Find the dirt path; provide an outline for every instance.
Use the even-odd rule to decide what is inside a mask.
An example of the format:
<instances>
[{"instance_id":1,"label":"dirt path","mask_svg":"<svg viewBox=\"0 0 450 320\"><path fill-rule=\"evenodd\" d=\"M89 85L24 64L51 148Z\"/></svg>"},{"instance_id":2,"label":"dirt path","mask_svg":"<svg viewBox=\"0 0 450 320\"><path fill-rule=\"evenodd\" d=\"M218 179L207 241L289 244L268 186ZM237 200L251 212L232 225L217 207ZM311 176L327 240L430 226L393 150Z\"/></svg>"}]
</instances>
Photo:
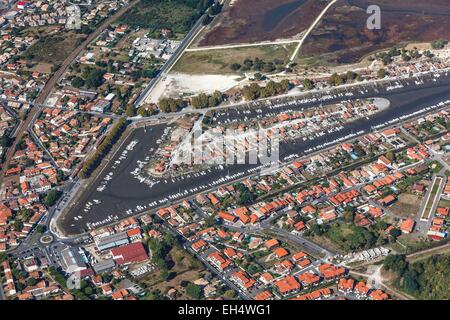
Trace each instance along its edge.
<instances>
[{"instance_id":1,"label":"dirt path","mask_svg":"<svg viewBox=\"0 0 450 320\"><path fill-rule=\"evenodd\" d=\"M410 262L414 262L422 259L434 254L436 252L437 254L446 252L447 251L446 249L450 250L450 242L446 244L433 248L428 249L407 255L407 258ZM425 255L424 258L420 256Z\"/></svg>"},{"instance_id":2,"label":"dirt path","mask_svg":"<svg viewBox=\"0 0 450 320\"><path fill-rule=\"evenodd\" d=\"M394 295L402 299L407 300L416 300L416 298L406 293L399 291L383 281L385 280L381 272L382 265L376 267L378 268L372 273L363 273L352 270L350 270L350 274L367 278L368 283L372 281L377 285L385 289L389 294ZM441 246L424 250L408 255L407 254L407 258L410 262L414 262L422 259L427 257L435 252L440 253L444 250L444 252L448 249L450 249L450 242ZM359 269L362 266L358 266ZM422 258L421 256L425 254Z\"/></svg>"},{"instance_id":3,"label":"dirt path","mask_svg":"<svg viewBox=\"0 0 450 320\"><path fill-rule=\"evenodd\" d=\"M298 43L301 41L299 40L291 39L293 40L286 40L270 41L258 42L241 44L227 45L212 46L195 48L189 48L184 51L187 52L194 52L203 51L218 50L222 50L238 48L252 47L270 45L281 45L294 43Z\"/></svg>"},{"instance_id":4,"label":"dirt path","mask_svg":"<svg viewBox=\"0 0 450 320\"><path fill-rule=\"evenodd\" d=\"M316 19L310 27L303 36L293 54L290 59L289 63L293 62L301 48L304 42L317 25L322 19L323 17L328 11L338 0L332 0L324 9L321 13Z\"/></svg>"},{"instance_id":5,"label":"dirt path","mask_svg":"<svg viewBox=\"0 0 450 320\"><path fill-rule=\"evenodd\" d=\"M289 63L290 63L294 60L306 39L314 29L328 11L338 0L332 0L324 9L312 24L306 32L302 35L301 39L290 39L284 40L266 41L250 43L239 44L229 45L223 45L213 46L194 48L189 48L184 51L187 52L192 52L214 50L220 50L229 49L250 47L270 45L280 45L287 44L298 43L297 47L290 58Z\"/></svg>"},{"instance_id":6,"label":"dirt path","mask_svg":"<svg viewBox=\"0 0 450 320\"><path fill-rule=\"evenodd\" d=\"M399 291L396 289L384 283L383 280L381 273L378 271L375 275L376 281L379 286L383 288L386 292L391 295L396 296L403 300L416 300L415 298L409 295ZM369 279L373 278L374 276L373 274L369 274L357 272L351 270L349 274L359 276Z\"/></svg>"}]
</instances>

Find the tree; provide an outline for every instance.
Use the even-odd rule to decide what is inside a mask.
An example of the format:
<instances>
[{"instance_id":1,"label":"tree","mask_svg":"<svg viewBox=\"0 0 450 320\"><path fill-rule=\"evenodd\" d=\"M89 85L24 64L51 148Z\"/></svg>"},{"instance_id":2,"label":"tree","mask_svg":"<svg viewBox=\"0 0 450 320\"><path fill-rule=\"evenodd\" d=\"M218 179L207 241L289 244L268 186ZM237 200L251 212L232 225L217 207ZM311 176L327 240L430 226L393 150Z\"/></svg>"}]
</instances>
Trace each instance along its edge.
<instances>
[{"instance_id":1,"label":"tree","mask_svg":"<svg viewBox=\"0 0 450 320\"><path fill-rule=\"evenodd\" d=\"M379 69L377 73L377 77L380 79L382 79L386 77L386 70L384 68L380 68L382 69Z\"/></svg>"},{"instance_id":2,"label":"tree","mask_svg":"<svg viewBox=\"0 0 450 320\"><path fill-rule=\"evenodd\" d=\"M189 283L186 288L186 294L192 298L197 300L201 298L202 296L202 289L197 285L193 283Z\"/></svg>"},{"instance_id":3,"label":"tree","mask_svg":"<svg viewBox=\"0 0 450 320\"><path fill-rule=\"evenodd\" d=\"M163 112L169 113L170 112L176 112L180 109L184 108L186 106L186 102L184 100L180 99L167 98L163 98L159 100L158 105L159 109Z\"/></svg>"},{"instance_id":4,"label":"tree","mask_svg":"<svg viewBox=\"0 0 450 320\"><path fill-rule=\"evenodd\" d=\"M255 80L259 81L263 79L263 75L260 73L258 72L254 74L254 76Z\"/></svg>"},{"instance_id":5,"label":"tree","mask_svg":"<svg viewBox=\"0 0 450 320\"><path fill-rule=\"evenodd\" d=\"M45 196L44 200L44 204L48 207L52 207L61 196L62 194L62 192L58 190L54 189L53 189Z\"/></svg>"},{"instance_id":6,"label":"tree","mask_svg":"<svg viewBox=\"0 0 450 320\"><path fill-rule=\"evenodd\" d=\"M391 230L390 231L389 233L391 237L390 241L392 242L396 242L398 237L402 234L401 230L396 228L395 228Z\"/></svg>"},{"instance_id":7,"label":"tree","mask_svg":"<svg viewBox=\"0 0 450 320\"><path fill-rule=\"evenodd\" d=\"M349 223L352 222L353 222L354 218L354 212L351 210L346 210L343 214L344 220Z\"/></svg>"},{"instance_id":8,"label":"tree","mask_svg":"<svg viewBox=\"0 0 450 320\"><path fill-rule=\"evenodd\" d=\"M401 56L402 56L402 60L405 61L409 61L411 60L411 56L409 55L405 52L403 52Z\"/></svg>"},{"instance_id":9,"label":"tree","mask_svg":"<svg viewBox=\"0 0 450 320\"><path fill-rule=\"evenodd\" d=\"M235 293L234 290L228 290L224 293L224 297L228 298L229 299L233 299L235 297Z\"/></svg>"},{"instance_id":10,"label":"tree","mask_svg":"<svg viewBox=\"0 0 450 320\"><path fill-rule=\"evenodd\" d=\"M233 71L238 71L241 67L242 66L238 63L234 63L230 65L230 69Z\"/></svg>"},{"instance_id":11,"label":"tree","mask_svg":"<svg viewBox=\"0 0 450 320\"><path fill-rule=\"evenodd\" d=\"M127 120L121 117L111 130L109 134L105 138L102 143L98 146L97 150L93 156L87 160L85 162L79 173L79 178L83 179L89 176L95 169L100 163L103 158L109 151L117 140L118 140L123 132L126 128L127 124Z\"/></svg>"},{"instance_id":12,"label":"tree","mask_svg":"<svg viewBox=\"0 0 450 320\"><path fill-rule=\"evenodd\" d=\"M252 202L255 198L255 195L246 187L240 184L239 185L238 189L239 193L239 197L237 203L240 205L248 204Z\"/></svg>"},{"instance_id":13,"label":"tree","mask_svg":"<svg viewBox=\"0 0 450 320\"><path fill-rule=\"evenodd\" d=\"M31 277L27 279L27 285L30 286L34 286L36 285L38 281L35 279Z\"/></svg>"},{"instance_id":14,"label":"tree","mask_svg":"<svg viewBox=\"0 0 450 320\"><path fill-rule=\"evenodd\" d=\"M443 39L438 39L440 40L433 41L431 44L432 48L436 50L443 49L448 42L447 41Z\"/></svg>"},{"instance_id":15,"label":"tree","mask_svg":"<svg viewBox=\"0 0 450 320\"><path fill-rule=\"evenodd\" d=\"M401 276L403 275L406 270L408 266L408 262L406 260L406 256L404 255L390 255L384 260L383 267L387 271L391 270L397 273Z\"/></svg>"},{"instance_id":16,"label":"tree","mask_svg":"<svg viewBox=\"0 0 450 320\"><path fill-rule=\"evenodd\" d=\"M1 263L7 260L7 254L2 252L1 254L0 252L0 263Z\"/></svg>"},{"instance_id":17,"label":"tree","mask_svg":"<svg viewBox=\"0 0 450 320\"><path fill-rule=\"evenodd\" d=\"M213 19L214 18L209 15L206 15L203 20L202 23L205 26L209 24Z\"/></svg>"},{"instance_id":18,"label":"tree","mask_svg":"<svg viewBox=\"0 0 450 320\"><path fill-rule=\"evenodd\" d=\"M129 117L134 117L136 115L136 111L133 105L132 104L128 106L125 112L125 114Z\"/></svg>"},{"instance_id":19,"label":"tree","mask_svg":"<svg viewBox=\"0 0 450 320\"><path fill-rule=\"evenodd\" d=\"M310 79L306 78L303 81L303 85L306 90L310 90L314 88L314 84L313 83Z\"/></svg>"},{"instance_id":20,"label":"tree","mask_svg":"<svg viewBox=\"0 0 450 320\"><path fill-rule=\"evenodd\" d=\"M208 107L208 96L204 93L199 94L199 95L192 98L191 101L192 106L197 109L200 109Z\"/></svg>"},{"instance_id":21,"label":"tree","mask_svg":"<svg viewBox=\"0 0 450 320\"><path fill-rule=\"evenodd\" d=\"M167 269L163 269L165 270L162 270L160 274L160 278L164 281L167 281L170 275L170 274Z\"/></svg>"},{"instance_id":22,"label":"tree","mask_svg":"<svg viewBox=\"0 0 450 320\"><path fill-rule=\"evenodd\" d=\"M86 296L91 296L93 293L93 289L89 286L88 286L84 288L83 291Z\"/></svg>"},{"instance_id":23,"label":"tree","mask_svg":"<svg viewBox=\"0 0 450 320\"><path fill-rule=\"evenodd\" d=\"M45 233L47 229L45 225L39 224L36 228L36 232L41 233L39 234Z\"/></svg>"},{"instance_id":24,"label":"tree","mask_svg":"<svg viewBox=\"0 0 450 320\"><path fill-rule=\"evenodd\" d=\"M143 117L148 117L154 115L156 112L156 110L150 107L141 106L137 111L138 114Z\"/></svg>"},{"instance_id":25,"label":"tree","mask_svg":"<svg viewBox=\"0 0 450 320\"><path fill-rule=\"evenodd\" d=\"M310 229L311 233L314 235L320 236L324 234L324 231L321 226L317 224L313 224Z\"/></svg>"},{"instance_id":26,"label":"tree","mask_svg":"<svg viewBox=\"0 0 450 320\"><path fill-rule=\"evenodd\" d=\"M386 156L386 158L392 162L395 162L396 158L395 154L393 153L395 152L389 151L388 151L385 156Z\"/></svg>"},{"instance_id":27,"label":"tree","mask_svg":"<svg viewBox=\"0 0 450 320\"><path fill-rule=\"evenodd\" d=\"M403 282L403 287L405 290L406 291L410 293L414 293L419 290L419 285L414 275L413 275L409 272L407 272L404 277Z\"/></svg>"},{"instance_id":28,"label":"tree","mask_svg":"<svg viewBox=\"0 0 450 320\"><path fill-rule=\"evenodd\" d=\"M80 77L77 76L73 78L71 82L71 85L76 88L81 88L85 84L84 80Z\"/></svg>"},{"instance_id":29,"label":"tree","mask_svg":"<svg viewBox=\"0 0 450 320\"><path fill-rule=\"evenodd\" d=\"M342 84L343 80L341 76L336 73L332 74L332 75L328 81L328 84L334 86L338 86Z\"/></svg>"},{"instance_id":30,"label":"tree","mask_svg":"<svg viewBox=\"0 0 450 320\"><path fill-rule=\"evenodd\" d=\"M215 3L207 10L209 11L207 11L209 15L214 16L220 13L222 9L222 5L219 3Z\"/></svg>"},{"instance_id":31,"label":"tree","mask_svg":"<svg viewBox=\"0 0 450 320\"><path fill-rule=\"evenodd\" d=\"M87 67L83 69L82 75L85 80L85 85L89 88L96 88L100 86L102 84L103 80L103 76L106 72L104 71L106 70L89 67Z\"/></svg>"},{"instance_id":32,"label":"tree","mask_svg":"<svg viewBox=\"0 0 450 320\"><path fill-rule=\"evenodd\" d=\"M245 99L249 101L254 100L258 98L260 94L261 88L258 84L254 83L251 84L244 87L242 92Z\"/></svg>"},{"instance_id":33,"label":"tree","mask_svg":"<svg viewBox=\"0 0 450 320\"><path fill-rule=\"evenodd\" d=\"M347 82L348 81L353 81L356 77L356 73L352 71L349 70L346 75Z\"/></svg>"},{"instance_id":34,"label":"tree","mask_svg":"<svg viewBox=\"0 0 450 320\"><path fill-rule=\"evenodd\" d=\"M214 215L210 215L212 216L208 216L205 220L205 226L207 227L211 227L215 225L216 224L216 220Z\"/></svg>"}]
</instances>

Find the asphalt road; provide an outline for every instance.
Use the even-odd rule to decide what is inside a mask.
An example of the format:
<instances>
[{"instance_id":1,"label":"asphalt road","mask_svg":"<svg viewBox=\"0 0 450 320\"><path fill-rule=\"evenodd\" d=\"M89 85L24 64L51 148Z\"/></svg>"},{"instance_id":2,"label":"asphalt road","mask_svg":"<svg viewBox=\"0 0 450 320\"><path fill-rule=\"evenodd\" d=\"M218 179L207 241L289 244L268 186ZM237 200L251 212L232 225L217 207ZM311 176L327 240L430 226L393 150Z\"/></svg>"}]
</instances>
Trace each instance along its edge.
<instances>
[{"instance_id":1,"label":"asphalt road","mask_svg":"<svg viewBox=\"0 0 450 320\"><path fill-rule=\"evenodd\" d=\"M141 93L138 97L135 102L135 106L137 107L144 103L150 93L164 76L168 73L184 52L184 51L189 45L198 33L203 26L203 21L206 15L202 15L184 38L177 49L174 53L165 63L155 78L151 79L147 86Z\"/></svg>"},{"instance_id":2,"label":"asphalt road","mask_svg":"<svg viewBox=\"0 0 450 320\"><path fill-rule=\"evenodd\" d=\"M120 156L120 152L111 160L105 170L80 198L79 203L67 214L59 219L58 225L66 235L76 235L88 231L88 227L95 228L159 206L163 204L169 205L171 201L159 202L168 196L178 193L183 195L172 201L177 201L196 193L189 190L195 187L206 186L205 190L215 186L211 182L224 178L218 185L225 183L230 176L237 173L243 173L242 177L247 174L247 170L256 166L246 165L235 165L227 167L226 170L214 169L202 176L196 177L190 177L184 180L175 181L167 180L167 183L161 179L157 185L151 188L135 179L130 174L137 166L137 160L143 160L147 156L152 156L147 150L157 147L156 142L164 129L164 125L153 126L152 132L144 133L144 129L138 129L130 135L124 147L133 140L139 140L138 144L116 168L112 169L116 160ZM364 97L377 96L386 98L391 101L391 106L386 110L375 115L371 118L348 124L345 129L337 133L327 134L315 140L295 143L282 144L280 148L280 159L292 154L303 156L305 151L311 148L360 131L368 132L372 126L388 124L390 120L422 110L429 106L443 101L450 100L450 79L447 78L439 84L435 83L419 87L407 88L392 92L375 92L371 90L356 97ZM100 193L96 190L109 171L113 174L104 191ZM229 109L220 117L233 119L234 117L243 118L236 111ZM86 202L93 202L94 198L102 203L94 206L88 213L83 212ZM284 109L306 108L315 104L310 105L290 106ZM265 109L263 112L282 112L283 108L275 110ZM146 209L140 211L135 207L139 205L147 205ZM150 207L149 203L157 201L157 206ZM131 209L134 211L127 215L126 211Z\"/></svg>"},{"instance_id":3,"label":"asphalt road","mask_svg":"<svg viewBox=\"0 0 450 320\"><path fill-rule=\"evenodd\" d=\"M293 234L285 230L280 228L273 227L269 229L277 234L286 238L292 242L295 243L301 247L303 247L309 252L313 252L317 258L324 256L328 258L335 256L336 252L331 251L301 236Z\"/></svg>"}]
</instances>

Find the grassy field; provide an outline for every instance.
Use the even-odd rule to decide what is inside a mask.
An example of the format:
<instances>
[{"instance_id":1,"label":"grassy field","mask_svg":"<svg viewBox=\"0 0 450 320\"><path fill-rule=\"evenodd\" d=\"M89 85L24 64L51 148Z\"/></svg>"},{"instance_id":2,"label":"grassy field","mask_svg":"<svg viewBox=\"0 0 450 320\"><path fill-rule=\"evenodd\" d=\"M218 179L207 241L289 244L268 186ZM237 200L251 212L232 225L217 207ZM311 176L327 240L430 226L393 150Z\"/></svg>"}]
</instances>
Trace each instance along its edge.
<instances>
[{"instance_id":1,"label":"grassy field","mask_svg":"<svg viewBox=\"0 0 450 320\"><path fill-rule=\"evenodd\" d=\"M314 67L325 66L329 67L337 65L331 63L324 58L325 55L318 55L314 56L310 55L303 55L301 51L297 54L297 55L294 60L294 63L296 63L301 67Z\"/></svg>"},{"instance_id":2,"label":"grassy field","mask_svg":"<svg viewBox=\"0 0 450 320\"><path fill-rule=\"evenodd\" d=\"M391 248L398 253L409 254L428 249L433 248L440 245L440 243L431 240L425 236L421 236L414 234L404 234L400 236L397 242L390 245ZM441 243L444 244L444 242Z\"/></svg>"},{"instance_id":3,"label":"grassy field","mask_svg":"<svg viewBox=\"0 0 450 320\"><path fill-rule=\"evenodd\" d=\"M49 63L55 65L60 65L73 50L82 42L86 35L77 34L73 32L69 32L66 34L55 34L47 36L43 36L24 53L24 57L25 57L35 62L42 63Z\"/></svg>"},{"instance_id":4,"label":"grassy field","mask_svg":"<svg viewBox=\"0 0 450 320\"><path fill-rule=\"evenodd\" d=\"M310 239L321 246L330 250L332 250L339 253L344 254L346 253L338 244L330 239L325 235L317 236L319 235L315 235L306 237Z\"/></svg>"},{"instance_id":5,"label":"grassy field","mask_svg":"<svg viewBox=\"0 0 450 320\"><path fill-rule=\"evenodd\" d=\"M287 61L297 45L296 44L278 45L267 45L251 47L224 49L187 52L183 55L173 68L173 71L192 74L234 74L238 73L231 70L230 65L234 63L242 64L246 58L254 59L257 58L268 62L277 59Z\"/></svg>"},{"instance_id":6,"label":"grassy field","mask_svg":"<svg viewBox=\"0 0 450 320\"><path fill-rule=\"evenodd\" d=\"M184 290L181 286L181 281L187 281L192 282L201 277L201 273L206 269L200 263L198 269L192 268L192 264L195 259L186 252L174 246L169 253L170 260L175 264L170 268L169 273L174 274L168 280L161 280L161 271L158 269L140 279L139 282L146 285L151 291L158 290L164 295L170 288L175 288L182 294L182 298L187 298L184 294Z\"/></svg>"},{"instance_id":7,"label":"grassy field","mask_svg":"<svg viewBox=\"0 0 450 320\"><path fill-rule=\"evenodd\" d=\"M158 31L162 29L170 29L176 34L186 34L200 16L200 12L197 10L198 2L194 0L172 0L168 1L152 0L141 0L138 4L122 16L120 22L136 27L146 28L154 31Z\"/></svg>"},{"instance_id":8,"label":"grassy field","mask_svg":"<svg viewBox=\"0 0 450 320\"><path fill-rule=\"evenodd\" d=\"M422 201L423 197L418 196L413 194L403 193L399 195L398 200L389 210L396 216L400 218L414 218L416 215Z\"/></svg>"},{"instance_id":9,"label":"grassy field","mask_svg":"<svg viewBox=\"0 0 450 320\"><path fill-rule=\"evenodd\" d=\"M443 207L450 208L450 200L445 199L441 199L438 206L441 207Z\"/></svg>"},{"instance_id":10,"label":"grassy field","mask_svg":"<svg viewBox=\"0 0 450 320\"><path fill-rule=\"evenodd\" d=\"M432 255L441 254L448 254L450 251L450 244L446 244L436 248L428 250L428 251L411 256L408 260L411 263L426 259L432 256Z\"/></svg>"}]
</instances>

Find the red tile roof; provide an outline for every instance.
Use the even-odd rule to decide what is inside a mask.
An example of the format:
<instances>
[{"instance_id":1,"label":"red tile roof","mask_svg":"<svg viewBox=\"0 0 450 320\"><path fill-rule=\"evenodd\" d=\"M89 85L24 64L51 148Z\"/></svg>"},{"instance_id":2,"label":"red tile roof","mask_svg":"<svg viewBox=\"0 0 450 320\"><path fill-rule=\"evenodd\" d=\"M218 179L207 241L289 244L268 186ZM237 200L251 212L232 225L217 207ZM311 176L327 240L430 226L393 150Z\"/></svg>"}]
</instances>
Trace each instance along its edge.
<instances>
[{"instance_id":1,"label":"red tile roof","mask_svg":"<svg viewBox=\"0 0 450 320\"><path fill-rule=\"evenodd\" d=\"M134 243L124 246L116 248L110 249L114 259L120 266L125 264L142 262L148 259L148 256L142 243L138 242L139 243Z\"/></svg>"}]
</instances>

